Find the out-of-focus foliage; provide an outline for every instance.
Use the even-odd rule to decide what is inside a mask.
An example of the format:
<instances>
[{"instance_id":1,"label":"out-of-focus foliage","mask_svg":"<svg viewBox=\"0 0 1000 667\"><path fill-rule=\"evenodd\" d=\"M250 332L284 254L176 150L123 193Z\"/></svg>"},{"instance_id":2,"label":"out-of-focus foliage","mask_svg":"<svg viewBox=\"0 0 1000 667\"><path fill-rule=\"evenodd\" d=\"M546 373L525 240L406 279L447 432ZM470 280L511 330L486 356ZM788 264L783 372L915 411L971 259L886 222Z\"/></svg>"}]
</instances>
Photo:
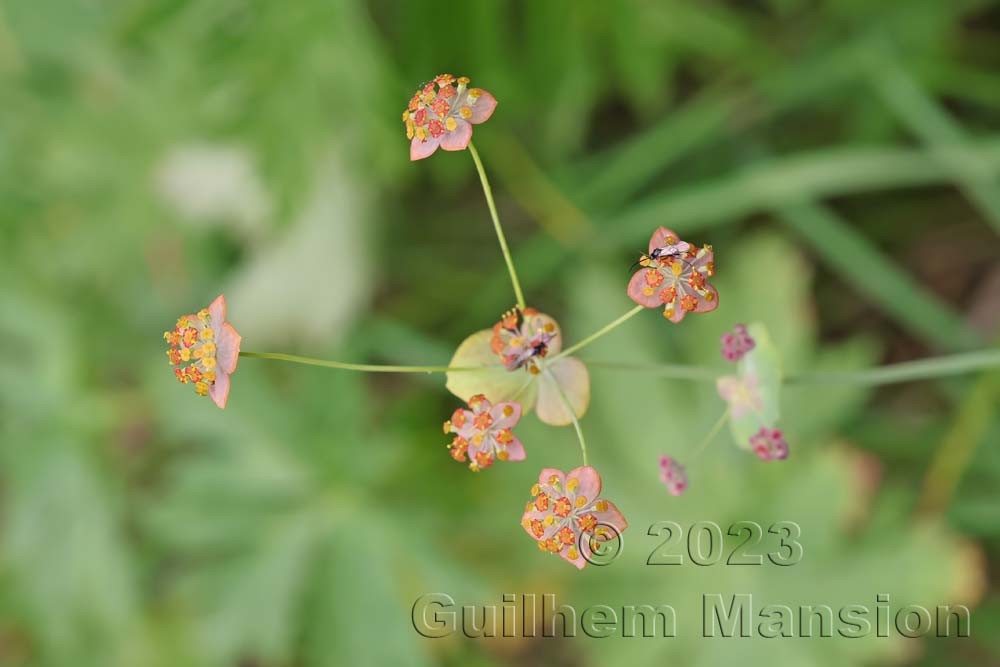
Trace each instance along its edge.
<instances>
[{"instance_id":1,"label":"out-of-focus foliage","mask_svg":"<svg viewBox=\"0 0 1000 667\"><path fill-rule=\"evenodd\" d=\"M581 354L586 359L703 364L723 371L717 336L739 321L765 323L789 373L844 369L985 345L999 334L1000 6L989 0L838 0L531 2L136 0L114 3L7 0L0 5L0 622L0 664L12 666L434 664L634 664L859 665L901 660L914 664L981 665L1000 661L1000 599L981 577L1000 560L1000 466L996 376L864 391L841 386L784 387L781 413L793 450L787 462L763 464L719 438L689 469L691 490L675 500L656 481L657 455L690 452L723 408L711 385L592 368L592 405L583 423L608 495L630 519L624 554L612 566L578 571L538 552L517 523L538 468L580 464L572 432L522 420L528 460L473 475L448 457L438 425L457 406L440 376L371 377L243 359L225 413L173 382L158 335L175 320L224 291L246 349L301 350L318 357L442 365L465 335L491 325L511 303L510 289L468 155L445 153L411 166L399 114L417 84L442 71L469 75L501 101L495 116L476 132L529 301L558 319L570 344L628 309L625 268L661 223L716 247L720 309L674 326L646 312ZM891 592L895 605L976 602L971 640L697 640L701 593L753 592L770 603L873 604L875 593ZM574 606L671 603L681 616L676 640L423 640L409 624L415 598L439 590L466 604L499 604L502 592L554 592ZM644 562L659 540L644 534L651 522L799 521L808 555L794 567L651 567ZM964 461L954 494L934 471L951 460ZM913 509L927 496L946 500L919 515Z\"/></svg>"}]
</instances>

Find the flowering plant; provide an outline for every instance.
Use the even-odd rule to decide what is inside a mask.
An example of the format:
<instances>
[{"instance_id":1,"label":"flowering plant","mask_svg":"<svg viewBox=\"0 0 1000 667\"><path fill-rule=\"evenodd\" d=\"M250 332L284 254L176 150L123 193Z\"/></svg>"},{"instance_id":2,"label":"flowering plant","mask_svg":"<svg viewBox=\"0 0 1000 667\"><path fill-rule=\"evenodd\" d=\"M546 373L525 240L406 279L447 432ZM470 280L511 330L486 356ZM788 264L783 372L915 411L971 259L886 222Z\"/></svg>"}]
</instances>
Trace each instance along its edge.
<instances>
[{"instance_id":1,"label":"flowering plant","mask_svg":"<svg viewBox=\"0 0 1000 667\"><path fill-rule=\"evenodd\" d=\"M709 244L699 246L662 225L652 232L646 252L637 257L636 269L622 291L637 305L575 344L566 346L561 327L551 316L527 306L483 163L472 141L473 126L489 120L498 104L496 98L484 89L470 87L468 78L442 74L418 89L402 114L412 160L425 159L440 149L469 152L483 188L489 213L511 282L515 304L490 327L471 333L459 344L448 366L393 366L320 360L286 354L241 351L242 337L227 320L225 297L220 296L198 313L181 316L165 335L169 362L178 381L192 385L198 395L209 396L217 407L226 408L239 356L317 365L341 370L380 373L444 373L446 388L468 405L455 410L443 427L451 457L478 473L500 462L527 461L527 449L514 431L524 416L533 411L541 422L553 426L574 426L583 464L568 473L542 466L520 523L542 551L556 554L579 569L586 566L598 543L616 539L628 524L618 507L602 495L602 476L590 464L581 421L589 406L591 382L587 363L573 355L646 309L662 308L662 316L678 325L689 315L710 313L719 307L719 291L709 282L715 275L715 249ZM787 381L777 349L762 322L738 326L721 337L723 359L738 366L735 374L721 375L701 368L618 367L674 373L676 378L713 380L726 407L702 442L683 458L665 453L658 461L659 476L670 495L678 496L688 491L690 466L728 422L735 443L764 462L786 459L790 443L779 426L781 386ZM530 442L532 456L544 462L546 451ZM872 371L877 380L894 375Z\"/></svg>"}]
</instances>

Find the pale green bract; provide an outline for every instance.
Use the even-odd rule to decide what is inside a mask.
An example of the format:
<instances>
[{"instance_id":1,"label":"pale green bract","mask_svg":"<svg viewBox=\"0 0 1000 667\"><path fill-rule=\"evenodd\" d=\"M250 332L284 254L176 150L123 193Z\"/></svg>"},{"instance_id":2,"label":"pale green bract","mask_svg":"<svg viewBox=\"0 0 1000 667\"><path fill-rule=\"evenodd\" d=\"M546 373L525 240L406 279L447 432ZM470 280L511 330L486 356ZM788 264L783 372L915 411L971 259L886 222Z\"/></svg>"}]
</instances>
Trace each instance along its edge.
<instances>
[{"instance_id":1,"label":"pale green bract","mask_svg":"<svg viewBox=\"0 0 1000 667\"><path fill-rule=\"evenodd\" d=\"M783 376L781 358L765 325L759 322L748 325L748 331L755 342L755 348L747 353L739 363L739 377L744 380L751 376L756 378L756 389L760 398L761 410L748 410L738 417L730 415L730 430L737 447L750 450L750 437L757 433L761 427L776 428L780 413L780 393Z\"/></svg>"},{"instance_id":2,"label":"pale green bract","mask_svg":"<svg viewBox=\"0 0 1000 667\"><path fill-rule=\"evenodd\" d=\"M482 330L472 334L460 344L448 366L463 368L482 366L481 370L448 372L446 383L447 389L464 401L477 394L482 394L493 403L511 401L519 402L525 412L535 409L539 419L548 425L563 426L571 424L574 416L579 419L586 413L590 398L589 371L579 359L566 357L549 362L539 361L546 372L531 374L526 367L508 371L491 347L492 330ZM548 356L553 357L563 348L557 324L557 335L549 346ZM575 413L570 414L565 406L567 400ZM565 399L560 394L560 387Z\"/></svg>"}]
</instances>

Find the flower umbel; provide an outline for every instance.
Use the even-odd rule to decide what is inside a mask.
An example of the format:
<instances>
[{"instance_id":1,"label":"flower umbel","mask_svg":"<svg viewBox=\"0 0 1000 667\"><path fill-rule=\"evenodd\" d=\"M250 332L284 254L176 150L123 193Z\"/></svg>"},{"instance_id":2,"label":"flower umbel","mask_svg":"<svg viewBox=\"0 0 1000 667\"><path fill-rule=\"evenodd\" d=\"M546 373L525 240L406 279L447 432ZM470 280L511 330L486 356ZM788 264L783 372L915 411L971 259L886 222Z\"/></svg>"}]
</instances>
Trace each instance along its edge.
<instances>
[{"instance_id":1,"label":"flower umbel","mask_svg":"<svg viewBox=\"0 0 1000 667\"><path fill-rule=\"evenodd\" d=\"M193 315L185 315L178 319L174 329L163 334L170 348L166 352L177 380L184 384L193 384L197 395L209 395L219 408L225 408L230 387L230 375L235 372L238 361L241 337L229 322L225 321L226 305L224 296L220 295L206 308Z\"/></svg>"},{"instance_id":2,"label":"flower umbel","mask_svg":"<svg viewBox=\"0 0 1000 667\"><path fill-rule=\"evenodd\" d=\"M523 461L526 456L523 444L512 432L522 414L521 404L513 402L505 402L494 405L482 395L477 395L470 398L468 402L469 410L460 408L455 410L450 420L444 422L444 433L455 433L454 439L448 446L454 459L461 462L468 461L470 470L477 472L493 465L496 460L505 461Z\"/></svg>"},{"instance_id":3,"label":"flower umbel","mask_svg":"<svg viewBox=\"0 0 1000 667\"><path fill-rule=\"evenodd\" d=\"M526 366L534 375L539 372L538 361L548 355L550 345L559 333L553 320L532 308L528 308L523 311L515 307L503 315L500 321L494 325L491 347L508 369L513 370Z\"/></svg>"},{"instance_id":4,"label":"flower umbel","mask_svg":"<svg viewBox=\"0 0 1000 667\"><path fill-rule=\"evenodd\" d=\"M681 321L688 312L710 312L718 307L718 291L706 282L714 273L714 253L710 244L698 249L682 240L672 231L660 226L650 238L648 254L642 255L639 260L640 269L632 276L626 293L638 304L649 308L664 307L663 316L676 323Z\"/></svg>"},{"instance_id":5,"label":"flower umbel","mask_svg":"<svg viewBox=\"0 0 1000 667\"><path fill-rule=\"evenodd\" d=\"M748 373L744 376L727 376L719 377L716 382L718 394L728 403L731 417L738 419L749 413L760 413L763 409L763 401L759 391L757 377L752 373Z\"/></svg>"},{"instance_id":6,"label":"flower umbel","mask_svg":"<svg viewBox=\"0 0 1000 667\"><path fill-rule=\"evenodd\" d=\"M681 496L687 488L688 484L687 476L684 467L674 459L668 456L662 455L659 462L660 470L660 476L668 491L672 496Z\"/></svg>"},{"instance_id":7,"label":"flower umbel","mask_svg":"<svg viewBox=\"0 0 1000 667\"><path fill-rule=\"evenodd\" d=\"M600 497L601 479L594 467L584 466L575 469L566 474L559 470L549 468L543 469L531 491L532 499L527 503L521 524L542 551L557 554L580 569L586 566L593 552L592 542L612 541L626 529L628 523L614 504Z\"/></svg>"},{"instance_id":8,"label":"flower umbel","mask_svg":"<svg viewBox=\"0 0 1000 667\"><path fill-rule=\"evenodd\" d=\"M788 444L781 430L764 427L761 427L759 431L750 438L750 446L755 453L760 459L765 461L782 460L787 458L789 451Z\"/></svg>"},{"instance_id":9,"label":"flower umbel","mask_svg":"<svg viewBox=\"0 0 1000 667\"><path fill-rule=\"evenodd\" d=\"M466 149L472 136L472 125L484 122L491 116L497 104L496 98L481 88L468 88L470 81L467 77L455 77L449 74L442 74L423 86L414 94L402 116L406 129L407 138L411 140L410 160L424 159L434 153L439 146L445 150L456 151Z\"/></svg>"},{"instance_id":10,"label":"flower umbel","mask_svg":"<svg viewBox=\"0 0 1000 667\"><path fill-rule=\"evenodd\" d=\"M721 339L722 347L721 352L723 357L730 362L738 362L749 352L754 349L756 344L754 340L748 332L747 327L743 324L736 324L732 332L728 332L722 335Z\"/></svg>"}]
</instances>

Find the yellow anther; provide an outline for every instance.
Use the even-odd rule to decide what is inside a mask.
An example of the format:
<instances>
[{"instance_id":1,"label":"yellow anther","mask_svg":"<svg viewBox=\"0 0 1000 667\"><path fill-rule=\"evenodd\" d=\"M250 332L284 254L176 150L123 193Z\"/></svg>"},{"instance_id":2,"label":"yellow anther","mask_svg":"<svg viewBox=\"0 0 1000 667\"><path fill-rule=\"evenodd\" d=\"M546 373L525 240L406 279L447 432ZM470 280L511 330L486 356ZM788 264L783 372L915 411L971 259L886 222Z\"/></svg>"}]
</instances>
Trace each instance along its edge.
<instances>
[{"instance_id":1,"label":"yellow anther","mask_svg":"<svg viewBox=\"0 0 1000 667\"><path fill-rule=\"evenodd\" d=\"M201 396L205 396L208 392L209 386L206 382L201 381L196 383L195 384L196 393Z\"/></svg>"},{"instance_id":2,"label":"yellow anther","mask_svg":"<svg viewBox=\"0 0 1000 667\"><path fill-rule=\"evenodd\" d=\"M451 432L451 429L452 425L450 420L447 420L443 422L443 432L447 434Z\"/></svg>"},{"instance_id":3,"label":"yellow anther","mask_svg":"<svg viewBox=\"0 0 1000 667\"><path fill-rule=\"evenodd\" d=\"M407 109L402 112L402 121L406 122L409 119L410 113Z\"/></svg>"},{"instance_id":4,"label":"yellow anther","mask_svg":"<svg viewBox=\"0 0 1000 667\"><path fill-rule=\"evenodd\" d=\"M502 411L505 417L509 417L513 415L514 411L514 409L511 405L507 404L509 405L505 405Z\"/></svg>"},{"instance_id":5,"label":"yellow anther","mask_svg":"<svg viewBox=\"0 0 1000 667\"><path fill-rule=\"evenodd\" d=\"M575 492L579 486L579 480L576 478L572 478L567 481L566 486L567 490L571 492Z\"/></svg>"},{"instance_id":6,"label":"yellow anther","mask_svg":"<svg viewBox=\"0 0 1000 667\"><path fill-rule=\"evenodd\" d=\"M586 497L581 495L576 498L575 502L575 506L577 509L582 508L587 505L588 501Z\"/></svg>"},{"instance_id":7,"label":"yellow anther","mask_svg":"<svg viewBox=\"0 0 1000 667\"><path fill-rule=\"evenodd\" d=\"M672 272L674 276L678 276L682 274L683 268L683 264L679 261L672 261L670 267Z\"/></svg>"},{"instance_id":8,"label":"yellow anther","mask_svg":"<svg viewBox=\"0 0 1000 667\"><path fill-rule=\"evenodd\" d=\"M666 244L670 245L674 245L678 243L678 238L672 235L667 235L664 240Z\"/></svg>"},{"instance_id":9,"label":"yellow anther","mask_svg":"<svg viewBox=\"0 0 1000 667\"><path fill-rule=\"evenodd\" d=\"M464 86L471 82L469 77L462 76L457 79L457 83Z\"/></svg>"},{"instance_id":10,"label":"yellow anther","mask_svg":"<svg viewBox=\"0 0 1000 667\"><path fill-rule=\"evenodd\" d=\"M546 526L550 526L554 523L555 519L554 515L550 514L543 519L543 524Z\"/></svg>"},{"instance_id":11,"label":"yellow anther","mask_svg":"<svg viewBox=\"0 0 1000 667\"><path fill-rule=\"evenodd\" d=\"M182 348L180 351L180 357L182 361L186 362L190 361L192 353L190 348Z\"/></svg>"},{"instance_id":12,"label":"yellow anther","mask_svg":"<svg viewBox=\"0 0 1000 667\"><path fill-rule=\"evenodd\" d=\"M215 356L216 350L216 346L214 342L206 342L200 348L203 352L205 356Z\"/></svg>"},{"instance_id":13,"label":"yellow anther","mask_svg":"<svg viewBox=\"0 0 1000 667\"><path fill-rule=\"evenodd\" d=\"M706 301L710 302L714 301L716 295L712 292L708 291L703 296L703 297Z\"/></svg>"},{"instance_id":14,"label":"yellow anther","mask_svg":"<svg viewBox=\"0 0 1000 667\"><path fill-rule=\"evenodd\" d=\"M207 371L203 373L203 378L206 382L210 383L214 383L216 379L216 375L215 371Z\"/></svg>"},{"instance_id":15,"label":"yellow anther","mask_svg":"<svg viewBox=\"0 0 1000 667\"><path fill-rule=\"evenodd\" d=\"M204 340L209 340L214 339L214 330L207 327L201 330L200 337Z\"/></svg>"},{"instance_id":16,"label":"yellow anther","mask_svg":"<svg viewBox=\"0 0 1000 667\"><path fill-rule=\"evenodd\" d=\"M595 506L596 510L600 512L604 512L608 510L608 505L607 501L603 500L599 500Z\"/></svg>"},{"instance_id":17,"label":"yellow anther","mask_svg":"<svg viewBox=\"0 0 1000 667\"><path fill-rule=\"evenodd\" d=\"M497 452L496 457L498 460L503 461L507 461L509 458L509 453L505 450Z\"/></svg>"},{"instance_id":18,"label":"yellow anther","mask_svg":"<svg viewBox=\"0 0 1000 667\"><path fill-rule=\"evenodd\" d=\"M672 308L668 308L664 310L663 315L665 318L669 319L673 318L674 314L674 309Z\"/></svg>"},{"instance_id":19,"label":"yellow anther","mask_svg":"<svg viewBox=\"0 0 1000 667\"><path fill-rule=\"evenodd\" d=\"M468 93L469 97L474 101L480 97L483 93L482 89L476 88L471 88Z\"/></svg>"},{"instance_id":20,"label":"yellow anther","mask_svg":"<svg viewBox=\"0 0 1000 667\"><path fill-rule=\"evenodd\" d=\"M468 120L472 115L472 110L468 105L463 105L460 109L460 113L463 119Z\"/></svg>"},{"instance_id":21,"label":"yellow anther","mask_svg":"<svg viewBox=\"0 0 1000 667\"><path fill-rule=\"evenodd\" d=\"M207 321L210 320L210 314L208 309L201 309L197 314L198 318L203 321Z\"/></svg>"},{"instance_id":22,"label":"yellow anther","mask_svg":"<svg viewBox=\"0 0 1000 667\"><path fill-rule=\"evenodd\" d=\"M483 439L483 435L480 433L473 436L472 441L474 444L478 446L482 444Z\"/></svg>"},{"instance_id":23,"label":"yellow anther","mask_svg":"<svg viewBox=\"0 0 1000 667\"><path fill-rule=\"evenodd\" d=\"M576 560L579 556L578 550L574 547L570 547L567 553L567 554L571 560Z\"/></svg>"},{"instance_id":24,"label":"yellow anther","mask_svg":"<svg viewBox=\"0 0 1000 667\"><path fill-rule=\"evenodd\" d=\"M189 319L186 317L182 317L177 320L176 326L179 328L184 328L188 326L189 324Z\"/></svg>"},{"instance_id":25,"label":"yellow anther","mask_svg":"<svg viewBox=\"0 0 1000 667\"><path fill-rule=\"evenodd\" d=\"M213 370L216 366L216 359L213 357L204 357L201 361L202 366L207 370Z\"/></svg>"},{"instance_id":26,"label":"yellow anther","mask_svg":"<svg viewBox=\"0 0 1000 667\"><path fill-rule=\"evenodd\" d=\"M457 120L453 117L449 116L445 121L445 126L448 131L454 131L457 127Z\"/></svg>"},{"instance_id":27,"label":"yellow anther","mask_svg":"<svg viewBox=\"0 0 1000 667\"><path fill-rule=\"evenodd\" d=\"M540 487L537 483L532 486L531 491L531 496L534 497L538 495L540 491Z\"/></svg>"},{"instance_id":28,"label":"yellow anther","mask_svg":"<svg viewBox=\"0 0 1000 667\"><path fill-rule=\"evenodd\" d=\"M546 545L545 545L544 541L540 540L536 542L536 543L540 551L545 552L547 551Z\"/></svg>"},{"instance_id":29,"label":"yellow anther","mask_svg":"<svg viewBox=\"0 0 1000 667\"><path fill-rule=\"evenodd\" d=\"M653 287L648 286L643 288L643 294L646 296L652 296L653 292L655 291Z\"/></svg>"},{"instance_id":30,"label":"yellow anther","mask_svg":"<svg viewBox=\"0 0 1000 667\"><path fill-rule=\"evenodd\" d=\"M558 488L559 484L559 478L557 475L553 474L548 479L548 484Z\"/></svg>"}]
</instances>

